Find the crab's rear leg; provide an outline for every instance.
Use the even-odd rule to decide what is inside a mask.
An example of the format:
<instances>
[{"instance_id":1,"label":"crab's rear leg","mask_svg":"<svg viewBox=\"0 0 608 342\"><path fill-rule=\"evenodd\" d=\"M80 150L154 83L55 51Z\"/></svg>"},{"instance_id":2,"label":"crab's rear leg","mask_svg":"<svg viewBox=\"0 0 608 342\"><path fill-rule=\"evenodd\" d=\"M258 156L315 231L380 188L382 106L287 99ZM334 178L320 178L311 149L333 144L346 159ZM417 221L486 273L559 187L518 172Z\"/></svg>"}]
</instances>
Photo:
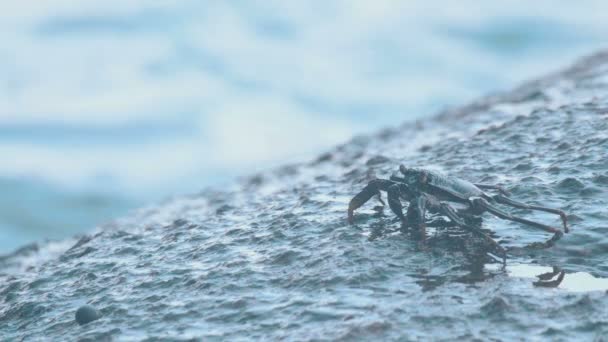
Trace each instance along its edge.
<instances>
[{"instance_id":1,"label":"crab's rear leg","mask_svg":"<svg viewBox=\"0 0 608 342\"><path fill-rule=\"evenodd\" d=\"M406 228L409 227L413 228L413 232L417 238L424 240L426 237L426 212L428 204L432 204L432 200L425 195L421 195L413 199L412 200L408 208L407 214L407 218L402 218L402 228Z\"/></svg>"},{"instance_id":2,"label":"crab's rear leg","mask_svg":"<svg viewBox=\"0 0 608 342\"><path fill-rule=\"evenodd\" d=\"M539 280L535 282L533 282L533 285L539 287L547 287L554 288L559 286L562 282L565 276L565 271L561 270L558 270L554 269L554 272L549 273L537 276ZM548 276L551 275L551 278L547 279L540 278L543 276ZM554 276L557 274L559 276L554 280L550 280Z\"/></svg>"},{"instance_id":3,"label":"crab's rear leg","mask_svg":"<svg viewBox=\"0 0 608 342\"><path fill-rule=\"evenodd\" d=\"M561 268L554 266L551 272L544 273L536 276L540 281L547 281L553 279L554 277L562 272Z\"/></svg>"},{"instance_id":4,"label":"crab's rear leg","mask_svg":"<svg viewBox=\"0 0 608 342\"><path fill-rule=\"evenodd\" d=\"M475 198L471 200L474 207L481 209L490 213L498 217L503 219L521 223L541 229L554 234L550 239L543 243L535 243L527 247L546 248L552 247L563 235L563 232L556 228L536 222L515 216L503 211L496 207L492 205L483 198Z\"/></svg>"},{"instance_id":5,"label":"crab's rear leg","mask_svg":"<svg viewBox=\"0 0 608 342\"><path fill-rule=\"evenodd\" d=\"M436 206L435 210L442 214L446 216L457 225L469 231L482 237L494 247L501 254L503 261L503 265L506 264L506 259L507 253L505 249L501 246L493 239L479 228L468 224L457 213L455 209L448 204L444 202L439 202Z\"/></svg>"},{"instance_id":6,"label":"crab's rear leg","mask_svg":"<svg viewBox=\"0 0 608 342\"><path fill-rule=\"evenodd\" d=\"M566 214L562 210L549 208L541 206L533 205L517 201L502 195L496 195L492 197L496 202L507 205L517 208L535 210L547 212L557 214L559 215L562 221L565 233L569 233L569 228L567 222L567 218Z\"/></svg>"},{"instance_id":7,"label":"crab's rear leg","mask_svg":"<svg viewBox=\"0 0 608 342\"><path fill-rule=\"evenodd\" d=\"M348 222L352 224L354 221L354 211L360 207L364 204L375 195L380 195L380 191L384 191L388 192L390 187L396 184L395 182L388 180L379 179L375 179L368 183L368 185L364 187L364 189L351 199L348 209ZM389 206L391 203L391 198L389 192Z\"/></svg>"},{"instance_id":8,"label":"crab's rear leg","mask_svg":"<svg viewBox=\"0 0 608 342\"><path fill-rule=\"evenodd\" d=\"M474 185L479 188L482 189L496 190L505 196L510 196L510 194L507 190L502 187L497 185L487 184L483 184L475 183Z\"/></svg>"}]
</instances>

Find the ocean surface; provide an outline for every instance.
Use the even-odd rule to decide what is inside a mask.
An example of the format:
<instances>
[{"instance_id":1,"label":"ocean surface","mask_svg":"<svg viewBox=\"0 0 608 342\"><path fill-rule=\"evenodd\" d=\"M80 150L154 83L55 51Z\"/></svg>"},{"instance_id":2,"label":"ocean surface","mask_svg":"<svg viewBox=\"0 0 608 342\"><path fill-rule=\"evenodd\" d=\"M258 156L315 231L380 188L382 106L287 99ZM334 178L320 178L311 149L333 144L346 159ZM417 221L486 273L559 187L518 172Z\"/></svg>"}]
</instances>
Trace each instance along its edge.
<instances>
[{"instance_id":1,"label":"ocean surface","mask_svg":"<svg viewBox=\"0 0 608 342\"><path fill-rule=\"evenodd\" d=\"M171 196L196 192L208 186L222 188L238 177L291 161L304 160L351 137L432 115L442 108L465 103L479 95L511 87L526 78L552 71L608 43L608 25L605 1L511 1L503 3L467 0L454 3L432 0L399 2L391 1L264 1L124 1L23 0L2 2L0 11L0 254L5 254L25 244L48 239L57 241L127 214L131 209L158 202Z\"/></svg>"}]
</instances>

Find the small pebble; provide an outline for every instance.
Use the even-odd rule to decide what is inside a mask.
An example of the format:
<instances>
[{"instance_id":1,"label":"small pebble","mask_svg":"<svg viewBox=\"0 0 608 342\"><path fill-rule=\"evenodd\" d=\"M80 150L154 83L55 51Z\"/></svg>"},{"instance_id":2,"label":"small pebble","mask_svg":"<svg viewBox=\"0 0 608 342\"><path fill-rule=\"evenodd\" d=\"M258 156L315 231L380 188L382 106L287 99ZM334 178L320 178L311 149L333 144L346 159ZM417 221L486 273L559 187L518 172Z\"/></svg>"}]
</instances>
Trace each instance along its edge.
<instances>
[{"instance_id":1,"label":"small pebble","mask_svg":"<svg viewBox=\"0 0 608 342\"><path fill-rule=\"evenodd\" d=\"M75 314L75 318L76 322L80 325L83 325L98 319L100 318L100 316L96 309L89 305L84 305L77 310Z\"/></svg>"}]
</instances>

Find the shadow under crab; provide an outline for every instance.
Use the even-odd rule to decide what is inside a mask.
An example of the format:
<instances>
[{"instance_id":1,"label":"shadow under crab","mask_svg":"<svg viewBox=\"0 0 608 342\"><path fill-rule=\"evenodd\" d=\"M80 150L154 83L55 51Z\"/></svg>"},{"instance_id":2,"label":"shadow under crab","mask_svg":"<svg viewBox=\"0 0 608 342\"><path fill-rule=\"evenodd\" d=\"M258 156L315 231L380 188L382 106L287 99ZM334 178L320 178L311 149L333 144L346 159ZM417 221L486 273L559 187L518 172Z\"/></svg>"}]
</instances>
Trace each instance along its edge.
<instances>
[{"instance_id":1,"label":"shadow under crab","mask_svg":"<svg viewBox=\"0 0 608 342\"><path fill-rule=\"evenodd\" d=\"M553 233L552 237L546 241L534 243L527 247L548 248L553 246L564 234L569 232L566 215L562 210L524 203L511 199L508 192L496 185L477 184L461 179L444 175L430 170L410 168L401 165L399 169L401 176L394 175L387 179L376 179L372 181L350 201L348 211L348 219L351 225L354 221L354 211L376 195L383 204L385 204L380 195L380 191L386 191L388 198L388 204L393 213L401 220L403 230L410 230L417 238L426 239L426 227L457 226L483 238L495 248L506 261L506 250L480 228L480 218L483 213L487 212L503 219L521 223ZM564 230L513 215L499 208L494 204L501 204L516 208L542 211L556 214L560 216ZM447 217L449 221L440 218L430 222L426 221L426 211ZM406 214L403 213L402 200L410 202ZM449 203L456 203L464 205L464 209L457 210ZM483 190L496 190L498 194L489 194Z\"/></svg>"}]
</instances>

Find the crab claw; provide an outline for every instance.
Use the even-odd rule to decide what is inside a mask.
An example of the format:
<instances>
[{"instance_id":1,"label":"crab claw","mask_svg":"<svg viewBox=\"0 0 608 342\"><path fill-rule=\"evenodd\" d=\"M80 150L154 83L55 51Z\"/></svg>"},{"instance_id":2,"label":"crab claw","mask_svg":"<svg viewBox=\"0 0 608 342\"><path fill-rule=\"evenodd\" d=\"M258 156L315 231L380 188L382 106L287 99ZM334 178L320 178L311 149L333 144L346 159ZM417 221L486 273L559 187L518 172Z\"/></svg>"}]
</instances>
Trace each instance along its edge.
<instances>
[{"instance_id":1,"label":"crab claw","mask_svg":"<svg viewBox=\"0 0 608 342\"><path fill-rule=\"evenodd\" d=\"M348 208L348 222L353 225L354 219L354 211L363 205L373 197L377 195L379 200L384 207L385 203L381 197L380 190L386 191L394 184L392 181L380 179L375 179L371 181L365 186L363 190L353 197L350 202ZM390 203L390 197L389 199L389 205Z\"/></svg>"},{"instance_id":2,"label":"crab claw","mask_svg":"<svg viewBox=\"0 0 608 342\"><path fill-rule=\"evenodd\" d=\"M366 188L354 197L352 199L349 204L347 214L348 212L348 223L353 225L354 221L354 211L368 201L372 197L377 193L377 192L368 185Z\"/></svg>"}]
</instances>

